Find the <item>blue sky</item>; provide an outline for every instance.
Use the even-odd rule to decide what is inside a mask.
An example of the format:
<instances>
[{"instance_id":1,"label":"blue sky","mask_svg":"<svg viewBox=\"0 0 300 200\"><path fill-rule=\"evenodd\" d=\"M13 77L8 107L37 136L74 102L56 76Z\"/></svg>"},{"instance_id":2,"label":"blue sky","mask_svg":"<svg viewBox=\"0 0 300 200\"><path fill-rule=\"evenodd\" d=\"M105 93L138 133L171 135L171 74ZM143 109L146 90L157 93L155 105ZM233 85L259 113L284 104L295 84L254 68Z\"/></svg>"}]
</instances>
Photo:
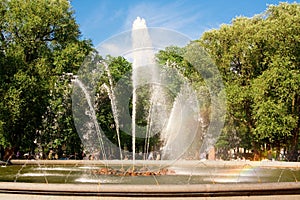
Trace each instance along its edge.
<instances>
[{"instance_id":1,"label":"blue sky","mask_svg":"<svg viewBox=\"0 0 300 200\"><path fill-rule=\"evenodd\" d=\"M84 39L91 39L94 45L96 46L105 40L117 34L131 29L132 23L137 16L145 18L149 27L161 27L174 30L186 35L192 39L197 39L201 36L203 32L214 28L218 28L221 24L229 24L233 18L240 16L251 17L257 14L264 12L269 4L277 5L282 1L270 0L174 0L170 1L164 0L120 0L72 0L71 4L75 13L76 20L79 25ZM294 1L284 1L285 2L296 2Z\"/></svg>"}]
</instances>

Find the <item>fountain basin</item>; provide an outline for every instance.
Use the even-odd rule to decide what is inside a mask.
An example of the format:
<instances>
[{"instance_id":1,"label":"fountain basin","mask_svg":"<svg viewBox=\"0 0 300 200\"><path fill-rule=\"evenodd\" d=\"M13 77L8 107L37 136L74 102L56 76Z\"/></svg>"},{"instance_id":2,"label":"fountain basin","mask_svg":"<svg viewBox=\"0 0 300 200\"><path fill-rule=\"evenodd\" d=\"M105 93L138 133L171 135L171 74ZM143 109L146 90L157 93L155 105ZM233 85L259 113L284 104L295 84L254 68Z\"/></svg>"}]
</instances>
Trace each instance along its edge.
<instances>
[{"instance_id":1,"label":"fountain basin","mask_svg":"<svg viewBox=\"0 0 300 200\"><path fill-rule=\"evenodd\" d=\"M91 183L100 184L159 185L179 185L235 183L267 183L290 182L298 182L300 179L300 162L276 162L230 161L213 161L179 160L175 161L163 160L136 160L133 168L132 160L104 160L106 161L98 160L11 160L12 165L3 165L0 169L0 181L17 182L52 183L87 184Z\"/></svg>"},{"instance_id":2,"label":"fountain basin","mask_svg":"<svg viewBox=\"0 0 300 200\"><path fill-rule=\"evenodd\" d=\"M170 162L172 161L135 160L135 166L140 167L144 166L156 168L169 166L169 168L175 171L175 175L140 177L119 177L107 175L99 175L91 174L92 170L99 169L104 166L108 166L118 170L122 164L124 168L132 166L132 160L107 160L103 161L99 160L11 160L12 165L0 168L0 197L15 199L17 194L22 199L32 199L32 195L38 199L54 197L61 199L68 198L76 199L94 198L98 197L110 199L123 197L138 198L174 198L193 197L193 199L213 198L222 197L222 199L230 199L234 197L252 199L264 199L268 197L275 199L289 198L297 200L300 196L300 163L296 162L276 162L230 161L191 161L183 160ZM13 178L9 180L1 178L5 175L4 170L12 170L15 168L18 174L13 174ZM82 180L77 182L73 180Z\"/></svg>"}]
</instances>

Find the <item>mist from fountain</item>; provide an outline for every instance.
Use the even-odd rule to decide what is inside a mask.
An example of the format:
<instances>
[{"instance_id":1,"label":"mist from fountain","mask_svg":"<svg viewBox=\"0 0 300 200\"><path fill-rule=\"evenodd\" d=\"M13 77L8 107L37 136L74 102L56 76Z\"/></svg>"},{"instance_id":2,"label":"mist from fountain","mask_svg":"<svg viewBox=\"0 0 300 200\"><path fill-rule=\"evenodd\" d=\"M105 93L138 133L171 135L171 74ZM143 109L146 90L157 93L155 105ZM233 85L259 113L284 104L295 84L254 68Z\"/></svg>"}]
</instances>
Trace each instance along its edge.
<instances>
[{"instance_id":1,"label":"mist from fountain","mask_svg":"<svg viewBox=\"0 0 300 200\"><path fill-rule=\"evenodd\" d=\"M98 51L106 55L119 56L121 52L115 48L115 42L122 39L126 44L131 46L122 56L132 63L132 71L125 75L115 83L113 83L113 78L108 65L104 60L97 60L97 55L92 55L83 65L74 81L73 100L73 112L75 119L75 125L81 139L89 153L100 152L104 155L102 158L107 159L106 154L109 155L118 149L120 156L113 157L122 160L132 157L132 163L134 167L136 163L136 151L139 150L139 160L141 152L144 160L148 158L169 161L175 161L181 159L189 158L197 159L197 152L202 144L201 139L202 135L201 128L199 100L194 89L188 79L183 76L178 70L174 64L170 65L159 65L156 60L156 54L158 50L172 44L173 37L168 37L175 33L164 30L164 31L148 28L144 19L138 17L133 23L131 31L123 37L103 44L102 49L97 48ZM97 105L96 100L93 95L102 95L95 92L99 86L105 89L111 102L111 108L118 141L118 146L114 144L106 137L97 119L95 109ZM123 143L120 136L120 132L131 135L132 143L132 151L128 153L127 148L122 149ZM153 45L152 40L157 40L159 34L164 38L160 43L167 42L157 49L157 41ZM107 75L108 83L99 83L99 79L103 74ZM144 147L136 146L138 137L139 142L144 139L143 143ZM117 54L111 53L105 54L106 50L110 51L112 49L116 50ZM150 154L158 153L160 156L151 158ZM185 37L178 36L180 42L182 40L188 41ZM157 162L159 167L162 162ZM131 105L132 109L127 108Z\"/></svg>"},{"instance_id":2,"label":"mist from fountain","mask_svg":"<svg viewBox=\"0 0 300 200\"><path fill-rule=\"evenodd\" d=\"M192 147L190 141L196 139L200 140L200 138L195 137L199 131L199 127L197 126L199 117L199 108L198 103L196 99L196 94L184 83L180 91L177 95L174 101L168 121L161 134L161 138L163 142L162 159L166 159L175 160L182 156L187 150L187 148ZM199 143L196 148L191 150L191 153L197 153L192 151L201 147L199 147L203 143Z\"/></svg>"}]
</instances>

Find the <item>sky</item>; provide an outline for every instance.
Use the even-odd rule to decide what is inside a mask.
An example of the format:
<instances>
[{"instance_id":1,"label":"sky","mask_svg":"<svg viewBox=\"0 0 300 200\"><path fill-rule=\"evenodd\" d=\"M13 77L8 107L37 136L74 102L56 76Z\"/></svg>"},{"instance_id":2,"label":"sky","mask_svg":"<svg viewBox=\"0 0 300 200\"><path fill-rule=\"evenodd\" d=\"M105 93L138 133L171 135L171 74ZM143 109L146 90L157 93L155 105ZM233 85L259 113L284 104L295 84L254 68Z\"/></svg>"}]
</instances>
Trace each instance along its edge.
<instances>
[{"instance_id":1,"label":"sky","mask_svg":"<svg viewBox=\"0 0 300 200\"><path fill-rule=\"evenodd\" d=\"M206 31L219 28L221 24L230 24L233 18L240 16L252 17L265 11L269 5L277 5L283 1L272 0L147 0L71 0L71 5L74 12L75 18L80 27L83 39L91 39L94 47L113 36L131 29L133 21L139 16L145 19L148 27L159 27L173 30L185 35L193 40L198 39ZM300 1L284 1L291 3Z\"/></svg>"}]
</instances>

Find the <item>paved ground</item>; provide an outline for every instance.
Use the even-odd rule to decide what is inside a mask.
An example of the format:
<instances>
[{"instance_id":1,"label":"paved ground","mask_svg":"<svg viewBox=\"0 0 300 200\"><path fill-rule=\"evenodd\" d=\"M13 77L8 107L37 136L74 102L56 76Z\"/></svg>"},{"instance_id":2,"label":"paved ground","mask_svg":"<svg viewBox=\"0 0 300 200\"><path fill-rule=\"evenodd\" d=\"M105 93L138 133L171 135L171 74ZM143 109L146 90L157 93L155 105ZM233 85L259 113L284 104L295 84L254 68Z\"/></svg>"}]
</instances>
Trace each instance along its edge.
<instances>
[{"instance_id":1,"label":"paved ground","mask_svg":"<svg viewBox=\"0 0 300 200\"><path fill-rule=\"evenodd\" d=\"M157 199L162 200L173 199L171 200L188 199L192 200L197 199L202 200L206 199L219 200L237 200L241 199L254 200L286 200L291 199L293 200L300 199L300 183L269 183L247 184L216 184L186 185L162 185L158 186L148 185L94 185L85 184L81 185L75 184L45 184L0 182L0 200L13 200L17 199L26 200L52 200L56 199L69 200L95 200L99 199L104 200L131 199L136 200L140 199L145 200L153 200ZM208 197L212 195L216 197Z\"/></svg>"},{"instance_id":2,"label":"paved ground","mask_svg":"<svg viewBox=\"0 0 300 200\"><path fill-rule=\"evenodd\" d=\"M33 195L13 194L0 194L0 200L118 200L122 199L129 200L154 200L159 198L149 198L150 197L143 198L139 197L135 198L129 197L100 197L102 196L97 197L69 196L65 196L37 195ZM161 200L178 200L182 199L189 200L296 200L300 199L300 195L276 195L272 196L249 196L251 197L246 196L224 197L193 197L177 198L171 197L173 198L160 198L158 199Z\"/></svg>"}]
</instances>

